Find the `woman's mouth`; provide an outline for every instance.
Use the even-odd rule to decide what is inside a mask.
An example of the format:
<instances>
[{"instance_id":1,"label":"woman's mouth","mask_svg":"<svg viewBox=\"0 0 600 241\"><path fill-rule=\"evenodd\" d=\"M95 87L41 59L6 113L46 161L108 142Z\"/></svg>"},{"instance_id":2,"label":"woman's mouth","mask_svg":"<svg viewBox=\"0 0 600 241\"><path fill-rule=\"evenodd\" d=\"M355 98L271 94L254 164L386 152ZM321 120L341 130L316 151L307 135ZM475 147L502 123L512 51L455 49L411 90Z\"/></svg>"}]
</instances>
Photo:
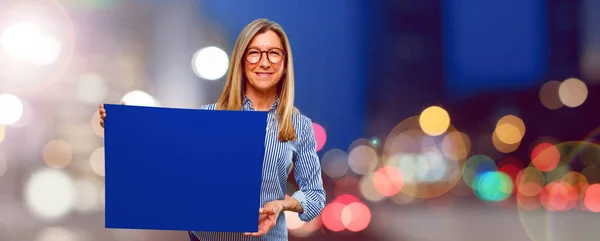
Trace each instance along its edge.
<instances>
[{"instance_id":1,"label":"woman's mouth","mask_svg":"<svg viewBox=\"0 0 600 241\"><path fill-rule=\"evenodd\" d=\"M273 73L263 72L255 72L255 74L259 77L268 77Z\"/></svg>"}]
</instances>

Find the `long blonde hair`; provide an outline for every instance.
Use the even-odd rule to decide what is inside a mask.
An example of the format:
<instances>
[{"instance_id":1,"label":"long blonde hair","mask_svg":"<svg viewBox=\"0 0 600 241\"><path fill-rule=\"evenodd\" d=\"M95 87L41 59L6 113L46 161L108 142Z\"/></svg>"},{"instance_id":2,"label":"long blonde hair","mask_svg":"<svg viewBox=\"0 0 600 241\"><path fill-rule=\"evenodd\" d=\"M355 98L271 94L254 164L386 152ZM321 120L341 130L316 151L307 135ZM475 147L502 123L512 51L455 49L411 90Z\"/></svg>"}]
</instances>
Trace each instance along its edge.
<instances>
[{"instance_id":1,"label":"long blonde hair","mask_svg":"<svg viewBox=\"0 0 600 241\"><path fill-rule=\"evenodd\" d=\"M221 110L240 110L243 106L245 79L242 63L246 49L252 40L257 34L264 33L270 30L278 34L286 51L285 57L284 75L278 84L279 103L276 112L279 118L278 120L279 124L278 139L283 142L296 140L296 133L292 122L293 112L297 111L294 107L294 71L292 53L288 38L282 27L276 22L263 18L252 21L244 28L239 35L233 50L226 81L223 91L216 105L216 109Z\"/></svg>"}]
</instances>

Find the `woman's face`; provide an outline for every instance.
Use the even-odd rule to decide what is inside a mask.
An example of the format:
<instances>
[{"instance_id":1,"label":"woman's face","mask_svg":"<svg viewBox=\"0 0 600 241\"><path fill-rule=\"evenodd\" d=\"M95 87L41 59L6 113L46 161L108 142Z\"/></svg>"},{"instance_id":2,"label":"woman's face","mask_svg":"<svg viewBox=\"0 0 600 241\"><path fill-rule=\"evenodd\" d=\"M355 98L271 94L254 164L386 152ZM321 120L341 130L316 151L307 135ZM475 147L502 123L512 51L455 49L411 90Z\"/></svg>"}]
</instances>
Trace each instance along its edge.
<instances>
[{"instance_id":1,"label":"woman's face","mask_svg":"<svg viewBox=\"0 0 600 241\"><path fill-rule=\"evenodd\" d=\"M244 55L244 59L243 63L245 76L250 84L247 88L253 88L259 91L264 92L270 91L277 88L277 84L281 79L284 73L285 59L284 49L280 37L273 31L270 30L266 32L256 35L249 44Z\"/></svg>"}]
</instances>

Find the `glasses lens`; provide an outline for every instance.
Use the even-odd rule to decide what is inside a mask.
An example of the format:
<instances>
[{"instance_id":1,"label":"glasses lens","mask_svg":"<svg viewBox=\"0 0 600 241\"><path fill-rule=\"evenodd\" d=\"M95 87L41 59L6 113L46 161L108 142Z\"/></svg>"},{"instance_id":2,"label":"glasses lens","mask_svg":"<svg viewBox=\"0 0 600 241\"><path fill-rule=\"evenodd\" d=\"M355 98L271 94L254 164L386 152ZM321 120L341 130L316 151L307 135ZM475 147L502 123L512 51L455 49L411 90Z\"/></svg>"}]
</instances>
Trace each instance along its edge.
<instances>
[{"instance_id":1,"label":"glasses lens","mask_svg":"<svg viewBox=\"0 0 600 241\"><path fill-rule=\"evenodd\" d=\"M262 54L260 51L253 49L251 49L247 51L246 55L246 59L248 62L253 64L256 63L260 60Z\"/></svg>"},{"instance_id":2,"label":"glasses lens","mask_svg":"<svg viewBox=\"0 0 600 241\"><path fill-rule=\"evenodd\" d=\"M267 54L268 57L270 62L274 63L278 63L282 60L283 56L283 52L281 50L277 49L272 49L274 50L269 50Z\"/></svg>"}]
</instances>

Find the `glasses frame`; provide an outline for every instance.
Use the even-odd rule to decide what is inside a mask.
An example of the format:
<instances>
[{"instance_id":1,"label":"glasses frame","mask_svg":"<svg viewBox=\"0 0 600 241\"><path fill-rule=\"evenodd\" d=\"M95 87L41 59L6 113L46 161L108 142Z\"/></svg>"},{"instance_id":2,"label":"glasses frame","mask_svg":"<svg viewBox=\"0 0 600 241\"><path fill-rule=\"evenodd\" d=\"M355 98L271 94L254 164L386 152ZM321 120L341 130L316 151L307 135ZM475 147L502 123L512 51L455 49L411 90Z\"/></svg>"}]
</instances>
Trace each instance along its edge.
<instances>
[{"instance_id":1,"label":"glasses frame","mask_svg":"<svg viewBox=\"0 0 600 241\"><path fill-rule=\"evenodd\" d=\"M286 51L280 48L275 47L264 51L257 48L251 47L253 48L248 48L244 53L244 59L247 63L251 64L255 64L260 62L262 59L264 53L266 53L267 59L270 63L275 64L277 64L281 62L284 58L287 53ZM277 62L273 62L270 58L268 54L268 52L272 51L273 50L278 50L282 52L282 56L281 60ZM256 62L252 62L248 60L248 54L247 56L249 50L254 50L260 52L260 56L258 60Z\"/></svg>"}]
</instances>

